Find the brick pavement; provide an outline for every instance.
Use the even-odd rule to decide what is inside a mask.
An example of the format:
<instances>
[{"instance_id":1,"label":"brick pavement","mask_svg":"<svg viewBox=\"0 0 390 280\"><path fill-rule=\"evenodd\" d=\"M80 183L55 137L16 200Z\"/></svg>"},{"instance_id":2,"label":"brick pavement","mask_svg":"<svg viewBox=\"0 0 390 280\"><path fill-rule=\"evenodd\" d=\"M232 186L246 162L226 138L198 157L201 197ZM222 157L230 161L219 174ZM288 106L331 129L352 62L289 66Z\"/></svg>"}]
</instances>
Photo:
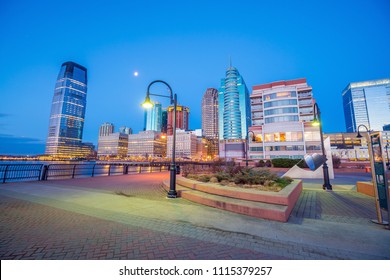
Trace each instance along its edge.
<instances>
[{"instance_id":1,"label":"brick pavement","mask_svg":"<svg viewBox=\"0 0 390 280\"><path fill-rule=\"evenodd\" d=\"M0 255L1 259L281 259L281 257L241 248L210 242L201 241L196 239L168 233L164 233L96 218L85 215L79 214L21 200L0 196L1 228L1 240Z\"/></svg>"},{"instance_id":2,"label":"brick pavement","mask_svg":"<svg viewBox=\"0 0 390 280\"><path fill-rule=\"evenodd\" d=\"M0 186L0 238L1 244L0 259L217 259L390 259L389 232L370 223L367 219L376 217L371 198L351 191L337 192L327 192L312 190L305 190L299 200L288 223L284 224L275 222L256 219L199 205L180 199L168 200L160 184L163 177L169 175L148 174L43 182L15 183ZM367 241L359 247L355 245ZM331 240L323 236L332 236Z\"/></svg>"}]
</instances>

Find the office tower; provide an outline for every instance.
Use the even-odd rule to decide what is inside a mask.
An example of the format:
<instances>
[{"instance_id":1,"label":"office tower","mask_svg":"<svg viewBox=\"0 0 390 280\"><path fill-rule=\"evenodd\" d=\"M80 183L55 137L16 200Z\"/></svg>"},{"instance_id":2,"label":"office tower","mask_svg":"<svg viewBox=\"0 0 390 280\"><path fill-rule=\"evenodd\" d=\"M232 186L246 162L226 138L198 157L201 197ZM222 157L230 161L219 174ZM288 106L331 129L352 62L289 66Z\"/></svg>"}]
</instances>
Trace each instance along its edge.
<instances>
[{"instance_id":1,"label":"office tower","mask_svg":"<svg viewBox=\"0 0 390 280\"><path fill-rule=\"evenodd\" d=\"M167 133L167 127L168 117L167 110L166 108L162 110L162 127L161 131L164 133Z\"/></svg>"},{"instance_id":2,"label":"office tower","mask_svg":"<svg viewBox=\"0 0 390 280\"><path fill-rule=\"evenodd\" d=\"M218 90L213 88L208 88L203 96L202 101L202 131L203 135L207 140L208 145L207 146L207 152L211 159L218 155L219 151L218 138Z\"/></svg>"},{"instance_id":3,"label":"office tower","mask_svg":"<svg viewBox=\"0 0 390 280\"><path fill-rule=\"evenodd\" d=\"M114 131L114 125L111 123L105 122L107 123L103 123L100 127L99 132L99 136L106 136L112 134Z\"/></svg>"},{"instance_id":4,"label":"office tower","mask_svg":"<svg viewBox=\"0 0 390 280\"><path fill-rule=\"evenodd\" d=\"M127 126L122 126L119 128L119 132L123 134L132 134L132 128L126 127Z\"/></svg>"},{"instance_id":5,"label":"office tower","mask_svg":"<svg viewBox=\"0 0 390 280\"><path fill-rule=\"evenodd\" d=\"M189 128L189 114L190 110L189 107L177 105L176 114L176 127L177 129L188 130ZM173 126L174 106L172 105L167 108L167 132L168 136L173 134L173 129L172 131Z\"/></svg>"},{"instance_id":6,"label":"office tower","mask_svg":"<svg viewBox=\"0 0 390 280\"><path fill-rule=\"evenodd\" d=\"M219 116L218 120L219 124L219 157L229 159L240 158L244 157L245 147L245 140L248 128L251 124L250 114L249 93L243 78L235 67L230 66L226 71L226 77L221 80L221 84L218 95L218 112Z\"/></svg>"},{"instance_id":7,"label":"office tower","mask_svg":"<svg viewBox=\"0 0 390 280\"><path fill-rule=\"evenodd\" d=\"M160 132L151 130L147 131L142 131L137 134L132 134L128 135L128 156L132 156L153 157L165 157L166 153L166 146L167 140L165 136Z\"/></svg>"},{"instance_id":8,"label":"office tower","mask_svg":"<svg viewBox=\"0 0 390 280\"><path fill-rule=\"evenodd\" d=\"M97 153L98 157L114 157L123 158L127 156L128 148L128 134L123 133L119 132L114 132L107 135L100 135L98 139L98 151Z\"/></svg>"},{"instance_id":9,"label":"office tower","mask_svg":"<svg viewBox=\"0 0 390 280\"><path fill-rule=\"evenodd\" d=\"M46 154L58 157L72 158L85 156L85 148L82 142L83 131L86 106L87 82L87 68L73 62L66 62L62 64L55 87L50 116L47 142L46 143Z\"/></svg>"},{"instance_id":10,"label":"office tower","mask_svg":"<svg viewBox=\"0 0 390 280\"><path fill-rule=\"evenodd\" d=\"M177 129L176 134L176 142L175 149L176 147L175 154L176 158L187 159L194 159L197 157L198 141L196 134L192 131L186 131L181 129ZM171 159L172 155L173 139L173 135L169 135L167 138L167 152L166 157Z\"/></svg>"},{"instance_id":11,"label":"office tower","mask_svg":"<svg viewBox=\"0 0 390 280\"><path fill-rule=\"evenodd\" d=\"M146 131L151 130L160 132L162 128L162 107L161 103L157 102L153 102L154 106L151 108L146 109L145 120L145 129Z\"/></svg>"},{"instance_id":12,"label":"office tower","mask_svg":"<svg viewBox=\"0 0 390 280\"><path fill-rule=\"evenodd\" d=\"M249 144L248 159L294 158L302 158L307 153L321 153L321 147L319 127L313 127L312 122L314 118L313 106L315 102L312 91L312 87L308 85L305 78L293 80L281 81L253 86L250 98L251 104L252 126L249 131Z\"/></svg>"},{"instance_id":13,"label":"office tower","mask_svg":"<svg viewBox=\"0 0 390 280\"><path fill-rule=\"evenodd\" d=\"M376 131L381 131L386 124L390 124L390 79L381 79L379 80L375 80L351 83L343 90L342 94L345 120L347 132L357 132L358 126L361 125L365 125L368 129ZM366 131L363 128L362 131Z\"/></svg>"}]
</instances>

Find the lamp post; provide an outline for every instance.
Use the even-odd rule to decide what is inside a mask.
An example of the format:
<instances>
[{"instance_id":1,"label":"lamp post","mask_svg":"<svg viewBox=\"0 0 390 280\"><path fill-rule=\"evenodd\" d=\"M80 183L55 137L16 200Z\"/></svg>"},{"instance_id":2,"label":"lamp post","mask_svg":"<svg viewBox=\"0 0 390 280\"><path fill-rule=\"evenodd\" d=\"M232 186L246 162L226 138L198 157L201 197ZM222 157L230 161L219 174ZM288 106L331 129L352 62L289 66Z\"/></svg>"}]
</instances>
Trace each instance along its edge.
<instances>
[{"instance_id":1,"label":"lamp post","mask_svg":"<svg viewBox=\"0 0 390 280\"><path fill-rule=\"evenodd\" d=\"M252 131L248 131L246 135L246 167L248 167L248 158L249 142L249 134L252 133L252 141L255 141L255 133Z\"/></svg>"},{"instance_id":2,"label":"lamp post","mask_svg":"<svg viewBox=\"0 0 390 280\"><path fill-rule=\"evenodd\" d=\"M365 125L362 124L358 126L357 131L358 133L356 137L359 138L363 138L363 137L360 133L360 127L366 128L365 129L368 135L367 144L368 146L369 156L371 171L373 186L374 191L375 199L376 212L378 220L372 220L372 222L380 224L383 224L383 220L381 211L380 207L379 196L376 184L375 169L373 155L370 131Z\"/></svg>"},{"instance_id":3,"label":"lamp post","mask_svg":"<svg viewBox=\"0 0 390 280\"><path fill-rule=\"evenodd\" d=\"M170 189L167 196L169 198L177 198L176 185L176 168L175 157L176 135L176 119L177 99L177 95L172 93L173 92L169 84L164 81L160 80L155 80L150 83L147 88L146 98L142 106L145 108L149 108L153 107L153 103L151 103L150 99L150 95L156 96L165 97L170 99L170 104L173 104L174 109L173 124L173 131L172 152L172 157L170 169ZM150 93L150 87L156 83L162 83L166 85L170 91L170 95L164 95L154 94Z\"/></svg>"},{"instance_id":4,"label":"lamp post","mask_svg":"<svg viewBox=\"0 0 390 280\"><path fill-rule=\"evenodd\" d=\"M320 135L322 151L322 154L324 158L323 169L324 182L323 187L324 190L332 190L332 186L330 183L328 166L326 162L327 160L326 154L325 151L323 135L321 120L321 115L319 107L317 103L315 103L313 107L314 115L314 119L312 125L315 126L319 126L320 130Z\"/></svg>"}]
</instances>

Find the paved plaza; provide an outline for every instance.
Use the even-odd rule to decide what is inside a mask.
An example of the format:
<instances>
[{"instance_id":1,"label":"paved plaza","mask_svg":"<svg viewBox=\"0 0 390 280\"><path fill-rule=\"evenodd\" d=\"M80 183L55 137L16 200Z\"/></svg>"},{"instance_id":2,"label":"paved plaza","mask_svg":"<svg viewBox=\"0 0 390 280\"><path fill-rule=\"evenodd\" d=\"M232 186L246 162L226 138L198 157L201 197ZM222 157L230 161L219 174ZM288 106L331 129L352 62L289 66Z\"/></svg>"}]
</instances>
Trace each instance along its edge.
<instances>
[{"instance_id":1,"label":"paved plaza","mask_svg":"<svg viewBox=\"0 0 390 280\"><path fill-rule=\"evenodd\" d=\"M165 172L104 177L0 184L0 259L198 259L356 259L390 259L390 231L369 221L376 218L374 198L356 192L354 184L356 180L369 181L370 177L365 174L340 175L333 181L334 191L322 191L321 180L304 180L304 189L287 223L274 222L241 215L197 204L183 199L167 199L165 190L161 187L161 182L169 178L169 174Z\"/></svg>"}]
</instances>

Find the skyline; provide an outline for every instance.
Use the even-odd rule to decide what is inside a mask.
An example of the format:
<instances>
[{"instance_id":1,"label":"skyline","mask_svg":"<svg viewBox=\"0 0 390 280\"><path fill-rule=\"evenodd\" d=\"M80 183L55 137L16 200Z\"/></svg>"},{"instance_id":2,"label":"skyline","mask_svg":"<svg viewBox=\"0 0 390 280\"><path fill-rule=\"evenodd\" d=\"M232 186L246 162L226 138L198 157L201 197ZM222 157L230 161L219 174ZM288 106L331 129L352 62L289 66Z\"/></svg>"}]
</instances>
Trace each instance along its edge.
<instances>
[{"instance_id":1,"label":"skyline","mask_svg":"<svg viewBox=\"0 0 390 280\"><path fill-rule=\"evenodd\" d=\"M143 129L144 110L140 106L145 97L147 85L153 80L160 79L166 81L178 95L178 104L190 107L190 129L201 128L201 100L207 88L219 88L220 81L229 65L229 57L244 79L251 94L252 86L282 80L305 78L313 88L313 94L321 110L325 133L346 131L342 103L342 91L350 82L390 78L390 54L387 49L390 44L390 38L386 35L390 27L390 20L387 16L390 6L389 1L357 1L353 3L346 1L332 1L315 5L309 1L294 3L279 0L272 3L260 1L244 1L239 5L232 1L199 1L187 3L176 1L133 3L126 1L113 1L109 5L102 1L68 1L66 5L51 1L13 1L0 2L0 23L6 27L1 30L0 56L3 66L0 71L0 154L31 154L44 152L49 121L51 101L59 68L65 61L73 61L88 68L89 80L83 142L92 142L96 145L101 123L109 122L118 127L125 125L137 133ZM151 88L151 93L166 93L166 87L156 85ZM155 98L164 108L170 104L163 98Z\"/></svg>"}]
</instances>

